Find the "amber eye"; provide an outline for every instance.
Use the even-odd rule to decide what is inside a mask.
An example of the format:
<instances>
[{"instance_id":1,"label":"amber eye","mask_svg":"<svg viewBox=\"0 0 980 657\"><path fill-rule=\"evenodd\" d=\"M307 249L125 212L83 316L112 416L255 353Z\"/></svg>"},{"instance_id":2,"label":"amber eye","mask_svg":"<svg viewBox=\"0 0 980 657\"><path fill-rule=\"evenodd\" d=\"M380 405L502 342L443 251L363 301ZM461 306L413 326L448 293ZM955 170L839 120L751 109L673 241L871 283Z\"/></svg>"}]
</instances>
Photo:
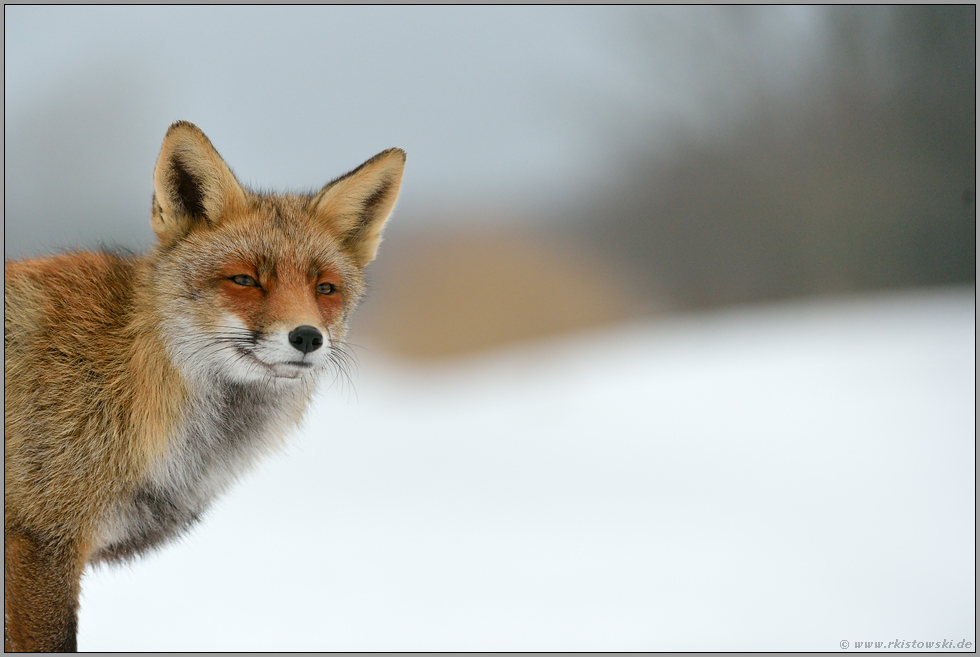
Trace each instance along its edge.
<instances>
[{"instance_id":1,"label":"amber eye","mask_svg":"<svg viewBox=\"0 0 980 657\"><path fill-rule=\"evenodd\" d=\"M254 287L260 287L257 281L253 277L246 275L237 275L230 278L235 284L243 286Z\"/></svg>"},{"instance_id":2,"label":"amber eye","mask_svg":"<svg viewBox=\"0 0 980 657\"><path fill-rule=\"evenodd\" d=\"M317 287L317 293L323 295L332 295L336 291L336 287L330 283L320 283Z\"/></svg>"}]
</instances>

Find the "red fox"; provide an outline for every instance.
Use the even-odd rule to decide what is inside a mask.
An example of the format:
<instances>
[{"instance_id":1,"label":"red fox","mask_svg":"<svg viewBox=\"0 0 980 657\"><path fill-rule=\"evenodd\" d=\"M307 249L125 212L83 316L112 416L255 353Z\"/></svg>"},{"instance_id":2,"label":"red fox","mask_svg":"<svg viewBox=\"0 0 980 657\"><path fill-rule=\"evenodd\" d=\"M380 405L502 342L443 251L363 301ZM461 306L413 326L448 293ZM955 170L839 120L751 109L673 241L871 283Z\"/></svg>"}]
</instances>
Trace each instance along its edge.
<instances>
[{"instance_id":1,"label":"red fox","mask_svg":"<svg viewBox=\"0 0 980 657\"><path fill-rule=\"evenodd\" d=\"M167 131L155 169L151 224L159 242L147 256L107 252L84 252L4 263L5 516L4 651L75 651L80 578L85 564L126 560L177 537L200 518L215 498L299 421L321 375L343 358L348 321L364 289L363 269L375 257L384 227L399 193L406 154L400 149L386 150L312 194L261 194L243 188L201 130L189 122L176 122Z\"/></svg>"}]
</instances>

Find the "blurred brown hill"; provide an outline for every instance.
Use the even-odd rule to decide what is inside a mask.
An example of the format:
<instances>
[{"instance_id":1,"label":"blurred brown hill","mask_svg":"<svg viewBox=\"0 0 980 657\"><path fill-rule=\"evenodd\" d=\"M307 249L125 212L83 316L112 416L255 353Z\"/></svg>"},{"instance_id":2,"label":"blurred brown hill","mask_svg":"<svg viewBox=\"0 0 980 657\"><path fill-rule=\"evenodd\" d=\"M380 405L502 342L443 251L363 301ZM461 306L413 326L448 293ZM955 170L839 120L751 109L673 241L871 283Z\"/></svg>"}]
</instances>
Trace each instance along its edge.
<instances>
[{"instance_id":1,"label":"blurred brown hill","mask_svg":"<svg viewBox=\"0 0 980 657\"><path fill-rule=\"evenodd\" d=\"M823 76L802 85L803 92L791 97L761 98L751 114L720 140L679 136L666 159L643 151L626 156L632 163L616 189L580 201L575 222L528 222L534 229L453 228L394 225L372 270L372 295L357 318L355 335L395 355L414 359L443 358L504 344L614 322L644 314L819 294L976 281L975 6L896 8L883 52L868 53L863 33L874 16L839 7L834 55ZM890 61L893 81L881 85L872 59Z\"/></svg>"},{"instance_id":2,"label":"blurred brown hill","mask_svg":"<svg viewBox=\"0 0 980 657\"><path fill-rule=\"evenodd\" d=\"M623 284L627 273L577 241L562 238L557 231L486 228L487 222L469 224L464 228L414 230L395 220L384 241L381 257L369 267L369 293L354 317L353 342L363 339L397 356L412 359L446 358L503 345L611 323L663 309L659 300Z\"/></svg>"}]
</instances>

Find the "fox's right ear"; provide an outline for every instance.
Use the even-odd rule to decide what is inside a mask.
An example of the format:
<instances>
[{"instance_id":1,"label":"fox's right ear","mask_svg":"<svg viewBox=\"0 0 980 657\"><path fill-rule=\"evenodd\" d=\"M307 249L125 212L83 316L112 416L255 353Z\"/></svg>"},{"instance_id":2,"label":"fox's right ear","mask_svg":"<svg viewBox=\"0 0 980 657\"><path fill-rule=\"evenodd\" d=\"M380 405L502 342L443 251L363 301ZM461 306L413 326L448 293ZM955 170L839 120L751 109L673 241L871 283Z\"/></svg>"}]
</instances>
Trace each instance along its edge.
<instances>
[{"instance_id":1,"label":"fox's right ear","mask_svg":"<svg viewBox=\"0 0 980 657\"><path fill-rule=\"evenodd\" d=\"M245 206L245 192L223 160L202 131L190 122L178 121L171 125L165 136L154 174L154 197L151 225L161 242L166 245L182 238L196 225L215 226L225 210L236 205Z\"/></svg>"}]
</instances>

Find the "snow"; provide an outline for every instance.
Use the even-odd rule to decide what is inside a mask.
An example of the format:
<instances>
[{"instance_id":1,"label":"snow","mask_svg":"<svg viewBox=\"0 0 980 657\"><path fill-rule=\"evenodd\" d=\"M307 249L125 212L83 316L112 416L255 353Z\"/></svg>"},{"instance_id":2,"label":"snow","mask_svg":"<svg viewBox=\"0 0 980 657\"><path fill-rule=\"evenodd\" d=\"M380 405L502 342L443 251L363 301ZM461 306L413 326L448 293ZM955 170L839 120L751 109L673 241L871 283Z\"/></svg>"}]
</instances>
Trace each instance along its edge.
<instances>
[{"instance_id":1,"label":"snow","mask_svg":"<svg viewBox=\"0 0 980 657\"><path fill-rule=\"evenodd\" d=\"M412 367L363 350L353 384L326 387L300 433L220 502L191 536L127 567L90 570L83 581L78 647L98 651L391 650L836 650L841 640L975 640L975 289L965 287L776 304L636 323L440 366Z\"/></svg>"}]
</instances>

